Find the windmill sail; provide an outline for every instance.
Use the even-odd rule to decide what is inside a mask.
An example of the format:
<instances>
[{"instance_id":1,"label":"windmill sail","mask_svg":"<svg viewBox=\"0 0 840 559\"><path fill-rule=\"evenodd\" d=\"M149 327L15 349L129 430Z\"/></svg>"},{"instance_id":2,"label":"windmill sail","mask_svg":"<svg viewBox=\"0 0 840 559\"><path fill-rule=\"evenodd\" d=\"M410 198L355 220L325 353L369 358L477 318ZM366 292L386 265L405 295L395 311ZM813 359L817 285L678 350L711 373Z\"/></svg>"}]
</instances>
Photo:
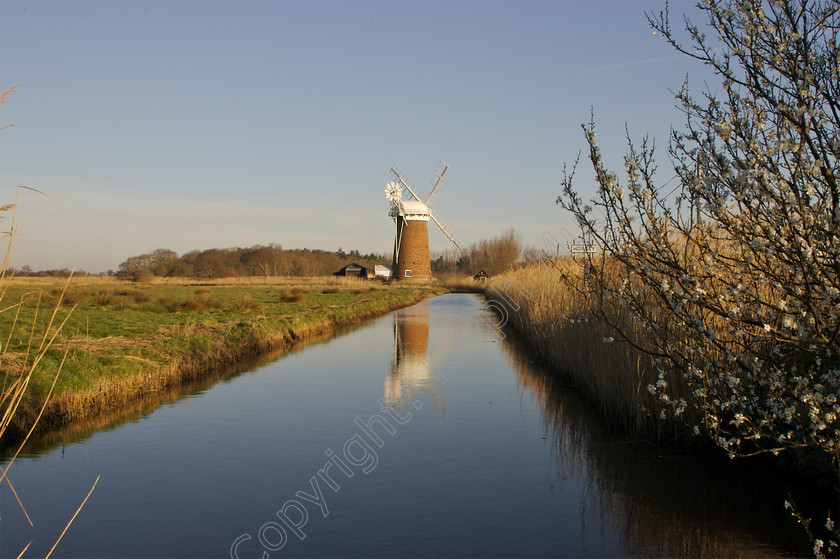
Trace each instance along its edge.
<instances>
[{"instance_id":1,"label":"windmill sail","mask_svg":"<svg viewBox=\"0 0 840 559\"><path fill-rule=\"evenodd\" d=\"M457 239L446 227L434 213L429 209L430 217L437 225L443 233L458 249L461 254L464 254L464 249L461 243Z\"/></svg>"},{"instance_id":2,"label":"windmill sail","mask_svg":"<svg viewBox=\"0 0 840 559\"><path fill-rule=\"evenodd\" d=\"M436 169L427 186L426 190L423 195L423 199L427 205L431 206L433 201L440 193L445 185L448 178L451 173L450 167L443 161L441 161Z\"/></svg>"},{"instance_id":3,"label":"windmill sail","mask_svg":"<svg viewBox=\"0 0 840 559\"><path fill-rule=\"evenodd\" d=\"M401 185L417 201L423 201L417 194L417 189L395 164L391 169L391 174L393 181Z\"/></svg>"}]
</instances>

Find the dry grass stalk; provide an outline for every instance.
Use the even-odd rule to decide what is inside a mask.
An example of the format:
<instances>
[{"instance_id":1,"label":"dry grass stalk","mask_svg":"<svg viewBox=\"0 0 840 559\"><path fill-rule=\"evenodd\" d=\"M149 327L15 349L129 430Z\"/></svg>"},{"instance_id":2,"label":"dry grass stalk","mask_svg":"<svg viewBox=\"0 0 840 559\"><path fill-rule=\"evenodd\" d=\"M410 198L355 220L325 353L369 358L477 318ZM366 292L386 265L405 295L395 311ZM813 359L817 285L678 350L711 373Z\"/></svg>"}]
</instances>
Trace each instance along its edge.
<instances>
[{"instance_id":1,"label":"dry grass stalk","mask_svg":"<svg viewBox=\"0 0 840 559\"><path fill-rule=\"evenodd\" d=\"M70 313L55 327L56 321L62 297L69 284L69 278L37 344L37 349L33 349L33 341L37 341L37 310L33 318L22 370L4 370L2 386L0 390L0 440L11 422L25 394L33 375L65 324ZM0 213L11 212L8 231L4 231L1 237L7 241L0 268L0 304L6 294L11 258L14 252L18 236L17 197L20 189L39 191L28 187L17 187L14 203L0 207ZM45 399L35 422L5 468L0 468L0 485L5 481L12 491L29 523L33 524L22 502L8 477L8 473L23 447L35 428L49 400L67 355L66 351L56 372L49 392ZM18 320L21 301L0 311L5 312L15 309L15 318L10 329L10 337ZM54 549L96 486L96 481L88 494L52 548ZM16 85L4 91L0 96L0 105L6 102L11 94L18 86ZM8 337L5 344L0 351L0 357L4 356L8 346ZM20 553L17 557L23 557L31 542ZM11 125L5 125L1 130Z\"/></svg>"},{"instance_id":2,"label":"dry grass stalk","mask_svg":"<svg viewBox=\"0 0 840 559\"><path fill-rule=\"evenodd\" d=\"M19 83L8 88L1 93L0 94L0 105L6 102L10 96L20 85ZM14 126L14 124L8 124L0 126L0 131L10 127ZM0 211L5 211L9 208L5 207L0 208Z\"/></svg>"},{"instance_id":3,"label":"dry grass stalk","mask_svg":"<svg viewBox=\"0 0 840 559\"><path fill-rule=\"evenodd\" d=\"M56 326L56 321L63 294L63 290L38 341L36 328L38 313L38 307L33 318L22 367L16 371L12 369L4 370L2 386L0 390L0 438L2 438L24 397L32 377L46 354L52 347L68 318L70 313ZM22 449L34 431L48 403L69 350L65 351L48 393L31 428L18 446L16 451L4 468L0 468L0 483L5 481L12 491L29 524L33 527L33 523L9 477L8 473ZM5 233L7 240L6 248L0 273L0 303L5 296L7 286L6 282L8 265L15 246L17 235L17 221L14 213L17 203L10 206L5 206L6 210L13 212L9 231ZM15 310L15 317L10 328L10 336L18 321L22 301L0 310L1 313ZM0 357L6 355L9 339L0 352ZM28 544L21 552L19 558L29 548ZM37 343L37 348L32 347Z\"/></svg>"},{"instance_id":4,"label":"dry grass stalk","mask_svg":"<svg viewBox=\"0 0 840 559\"><path fill-rule=\"evenodd\" d=\"M45 557L47 559L51 556L56 547L63 537L78 514L84 506L87 501L91 495L97 484L101 476L97 476L97 477L88 493L85 498L75 512L54 544Z\"/></svg>"}]
</instances>

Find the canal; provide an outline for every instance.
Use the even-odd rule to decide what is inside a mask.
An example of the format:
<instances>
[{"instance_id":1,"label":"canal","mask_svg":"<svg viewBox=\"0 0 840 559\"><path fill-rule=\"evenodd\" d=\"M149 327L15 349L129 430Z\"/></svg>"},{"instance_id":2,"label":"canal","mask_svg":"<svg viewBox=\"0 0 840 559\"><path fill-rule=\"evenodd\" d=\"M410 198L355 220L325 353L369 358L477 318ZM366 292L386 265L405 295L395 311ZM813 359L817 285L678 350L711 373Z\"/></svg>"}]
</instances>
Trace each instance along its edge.
<instances>
[{"instance_id":1,"label":"canal","mask_svg":"<svg viewBox=\"0 0 840 559\"><path fill-rule=\"evenodd\" d=\"M171 401L118 426L28 452L14 463L8 475L34 524L31 528L7 484L0 488L0 556L13 558L32 540L27 556L45 556L98 476L96 489L54 552L57 557L633 557L787 557L809 551L770 491L736 463L660 452L609 433L575 393L533 362L533 356L495 328L494 319L476 295L448 294L384 316L355 329Z\"/></svg>"}]
</instances>

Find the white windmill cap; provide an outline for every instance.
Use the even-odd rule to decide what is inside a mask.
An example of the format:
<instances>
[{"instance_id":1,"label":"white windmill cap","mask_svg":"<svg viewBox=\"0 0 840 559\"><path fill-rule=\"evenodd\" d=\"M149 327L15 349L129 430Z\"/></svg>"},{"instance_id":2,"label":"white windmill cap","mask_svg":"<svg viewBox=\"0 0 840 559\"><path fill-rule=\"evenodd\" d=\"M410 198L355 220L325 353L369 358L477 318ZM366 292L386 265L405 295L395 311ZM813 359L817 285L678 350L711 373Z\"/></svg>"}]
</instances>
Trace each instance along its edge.
<instances>
[{"instance_id":1,"label":"white windmill cap","mask_svg":"<svg viewBox=\"0 0 840 559\"><path fill-rule=\"evenodd\" d=\"M401 200L398 202L399 214L408 219L413 217L417 219L424 219L428 220L430 213L428 206L420 201L412 200Z\"/></svg>"}]
</instances>

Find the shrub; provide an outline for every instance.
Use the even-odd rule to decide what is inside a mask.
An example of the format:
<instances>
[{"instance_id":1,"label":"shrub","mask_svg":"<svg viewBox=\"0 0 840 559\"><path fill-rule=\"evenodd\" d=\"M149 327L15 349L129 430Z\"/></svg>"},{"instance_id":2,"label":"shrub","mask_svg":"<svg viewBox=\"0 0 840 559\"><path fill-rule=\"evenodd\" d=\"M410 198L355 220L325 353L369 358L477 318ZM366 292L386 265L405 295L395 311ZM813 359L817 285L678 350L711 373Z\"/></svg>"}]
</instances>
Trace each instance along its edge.
<instances>
[{"instance_id":1,"label":"shrub","mask_svg":"<svg viewBox=\"0 0 840 559\"><path fill-rule=\"evenodd\" d=\"M142 270L137 270L131 273L131 278L133 282L138 283L150 283L153 281L154 275L150 270L140 269Z\"/></svg>"},{"instance_id":2,"label":"shrub","mask_svg":"<svg viewBox=\"0 0 840 559\"><path fill-rule=\"evenodd\" d=\"M305 300L306 296L306 292L299 288L294 288L292 289L284 289L280 291L279 297L279 301L282 303L301 302Z\"/></svg>"}]
</instances>

